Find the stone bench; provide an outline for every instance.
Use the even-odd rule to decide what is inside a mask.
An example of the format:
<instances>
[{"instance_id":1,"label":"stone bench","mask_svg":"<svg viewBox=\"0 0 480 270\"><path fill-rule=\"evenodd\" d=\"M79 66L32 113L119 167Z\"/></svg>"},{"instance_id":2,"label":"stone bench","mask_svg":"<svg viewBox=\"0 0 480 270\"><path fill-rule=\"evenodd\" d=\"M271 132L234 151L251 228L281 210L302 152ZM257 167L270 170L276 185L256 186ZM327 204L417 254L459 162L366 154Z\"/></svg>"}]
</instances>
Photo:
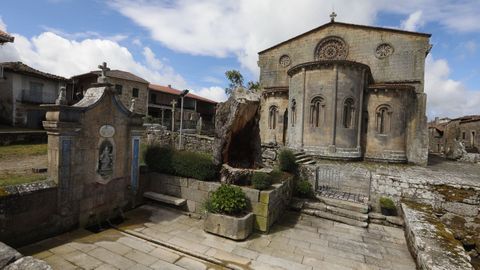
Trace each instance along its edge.
<instances>
[{"instance_id":1,"label":"stone bench","mask_svg":"<svg viewBox=\"0 0 480 270\"><path fill-rule=\"evenodd\" d=\"M181 206L185 204L186 202L186 200L184 199L171 196L163 194L152 192L146 192L142 195L146 198L151 199L156 201L165 203L177 206Z\"/></svg>"}]
</instances>

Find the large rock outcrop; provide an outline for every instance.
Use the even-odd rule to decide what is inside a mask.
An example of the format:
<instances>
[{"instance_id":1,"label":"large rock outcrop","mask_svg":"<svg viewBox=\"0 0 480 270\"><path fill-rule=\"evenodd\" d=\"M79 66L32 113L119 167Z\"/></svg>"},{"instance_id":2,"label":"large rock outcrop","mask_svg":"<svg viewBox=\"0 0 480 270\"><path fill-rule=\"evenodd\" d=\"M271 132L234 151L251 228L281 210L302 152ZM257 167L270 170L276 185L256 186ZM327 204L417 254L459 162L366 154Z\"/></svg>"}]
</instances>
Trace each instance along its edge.
<instances>
[{"instance_id":1,"label":"large rock outcrop","mask_svg":"<svg viewBox=\"0 0 480 270\"><path fill-rule=\"evenodd\" d=\"M236 88L226 102L218 104L216 114L214 152L214 160L217 165L227 164L233 167L246 168L258 168L261 164L261 148L259 128L259 117L260 95L249 91L243 88Z\"/></svg>"}]
</instances>

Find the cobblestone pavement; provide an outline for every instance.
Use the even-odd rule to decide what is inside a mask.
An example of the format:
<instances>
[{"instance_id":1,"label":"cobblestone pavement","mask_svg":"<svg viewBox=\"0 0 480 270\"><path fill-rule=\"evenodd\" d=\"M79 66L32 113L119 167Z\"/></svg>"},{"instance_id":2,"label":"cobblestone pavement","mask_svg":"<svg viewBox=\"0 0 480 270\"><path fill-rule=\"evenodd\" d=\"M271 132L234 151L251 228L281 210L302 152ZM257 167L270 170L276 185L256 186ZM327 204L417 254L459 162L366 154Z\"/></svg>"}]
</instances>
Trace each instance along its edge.
<instances>
[{"instance_id":1,"label":"cobblestone pavement","mask_svg":"<svg viewBox=\"0 0 480 270\"><path fill-rule=\"evenodd\" d=\"M200 258L216 261L237 269L306 269L310 270L325 269L415 269L415 264L407 249L403 231L399 229L371 224L368 230L287 211L279 223L273 226L269 234L254 234L245 241L238 242L205 233L202 228L203 220L188 217L175 210L158 206L145 205L127 213L127 220L116 229L111 229L95 234L82 230L56 237L27 247L21 250L25 254L43 259L57 269L223 269L217 265L208 263ZM177 251L188 250L189 256ZM176 251L156 244L162 244L177 250Z\"/></svg>"}]
</instances>

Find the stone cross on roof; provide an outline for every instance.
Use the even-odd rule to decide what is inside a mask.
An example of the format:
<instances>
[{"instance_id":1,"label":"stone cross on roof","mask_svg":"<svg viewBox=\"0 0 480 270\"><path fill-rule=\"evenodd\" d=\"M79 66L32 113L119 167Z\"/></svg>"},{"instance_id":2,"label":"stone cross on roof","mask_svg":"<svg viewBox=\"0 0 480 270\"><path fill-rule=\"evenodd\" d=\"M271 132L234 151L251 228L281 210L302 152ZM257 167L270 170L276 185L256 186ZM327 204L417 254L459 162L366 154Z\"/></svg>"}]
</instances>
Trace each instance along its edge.
<instances>
[{"instance_id":1,"label":"stone cross on roof","mask_svg":"<svg viewBox=\"0 0 480 270\"><path fill-rule=\"evenodd\" d=\"M337 15L334 11L330 14L331 22L334 22L335 20L335 18Z\"/></svg>"},{"instance_id":2,"label":"stone cross on roof","mask_svg":"<svg viewBox=\"0 0 480 270\"><path fill-rule=\"evenodd\" d=\"M110 70L111 69L107 67L107 63L105 62L103 62L101 66L100 64L98 67L101 71L101 76L97 79L98 83L104 83L108 82L106 80L106 72Z\"/></svg>"}]
</instances>

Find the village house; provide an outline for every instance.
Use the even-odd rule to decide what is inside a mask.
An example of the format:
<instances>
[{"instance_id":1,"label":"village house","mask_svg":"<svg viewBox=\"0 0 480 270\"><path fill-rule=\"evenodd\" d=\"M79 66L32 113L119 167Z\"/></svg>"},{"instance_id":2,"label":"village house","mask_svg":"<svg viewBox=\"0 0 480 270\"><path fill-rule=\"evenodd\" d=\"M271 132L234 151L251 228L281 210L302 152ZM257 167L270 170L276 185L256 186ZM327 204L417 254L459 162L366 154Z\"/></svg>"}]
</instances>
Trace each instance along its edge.
<instances>
[{"instance_id":1,"label":"village house","mask_svg":"<svg viewBox=\"0 0 480 270\"><path fill-rule=\"evenodd\" d=\"M480 115L470 115L452 119L445 118L439 120L437 119L429 124L429 135L430 145L429 151L433 153L446 154L452 150L459 141L465 146L465 150L469 153L480 153L479 149L480 141Z\"/></svg>"},{"instance_id":2,"label":"village house","mask_svg":"<svg viewBox=\"0 0 480 270\"><path fill-rule=\"evenodd\" d=\"M149 92L148 115L156 118L161 125L166 126L171 130L172 122L172 112L174 113L175 129L178 129L180 117L180 112L181 100L180 95L182 91L174 88L170 85L166 86L151 84L149 86ZM192 129L196 128L197 122L201 117L204 129L212 129L214 124L215 109L217 102L208 99L188 92L184 99L183 129Z\"/></svg>"},{"instance_id":3,"label":"village house","mask_svg":"<svg viewBox=\"0 0 480 270\"><path fill-rule=\"evenodd\" d=\"M14 37L5 32L1 30L0 31L0 45L2 45L8 42L12 42L14 41Z\"/></svg>"},{"instance_id":4,"label":"village house","mask_svg":"<svg viewBox=\"0 0 480 270\"><path fill-rule=\"evenodd\" d=\"M0 123L17 127L38 128L42 128L42 122L45 118L45 109L40 106L40 104L50 104L55 103L60 87L66 84L66 78L40 71L26 65L21 62L5 62L0 64Z\"/></svg>"},{"instance_id":5,"label":"village house","mask_svg":"<svg viewBox=\"0 0 480 270\"><path fill-rule=\"evenodd\" d=\"M148 88L149 82L138 76L129 72L120 70L107 70L106 75L110 83L114 85L116 92L120 97L121 102L128 108L132 108L132 103L134 100L134 107L133 105L134 112L145 115L147 114L148 92ZM69 80L69 84L67 88L67 97L69 101L69 104L73 104L79 101L83 96L85 91L94 83L96 83L98 76L102 73L98 69L97 71L93 71L83 74L74 76Z\"/></svg>"},{"instance_id":6,"label":"village house","mask_svg":"<svg viewBox=\"0 0 480 270\"><path fill-rule=\"evenodd\" d=\"M333 13L331 22L292 38L259 52L260 81L262 92L260 128L262 144L284 145L291 149L318 157L348 160L369 160L391 162L405 162L426 165L428 156L428 140L426 114L426 95L424 91L424 75L425 59L431 48L429 41L431 34L337 22Z\"/></svg>"}]
</instances>

